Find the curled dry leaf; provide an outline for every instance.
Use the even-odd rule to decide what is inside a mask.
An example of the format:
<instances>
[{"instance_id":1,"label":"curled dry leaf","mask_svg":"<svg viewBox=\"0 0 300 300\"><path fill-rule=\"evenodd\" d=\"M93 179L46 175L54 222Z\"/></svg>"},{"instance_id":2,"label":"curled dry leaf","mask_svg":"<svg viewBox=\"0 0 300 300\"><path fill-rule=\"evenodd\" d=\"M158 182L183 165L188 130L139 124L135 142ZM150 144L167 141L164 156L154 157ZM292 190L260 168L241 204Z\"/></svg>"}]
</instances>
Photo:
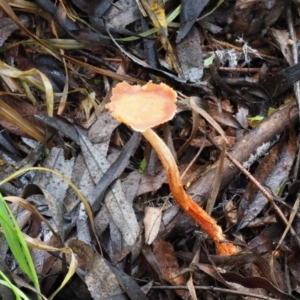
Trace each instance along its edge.
<instances>
[{"instance_id":1,"label":"curled dry leaf","mask_svg":"<svg viewBox=\"0 0 300 300\"><path fill-rule=\"evenodd\" d=\"M48 78L41 72L38 70L34 68L27 71L21 71L6 64L1 61L0 62L0 75L3 75L14 78L17 78L28 83L45 92L47 112L49 116L53 116L54 95L52 85ZM35 75L39 75L41 79L41 82L35 79Z\"/></svg>"},{"instance_id":2,"label":"curled dry leaf","mask_svg":"<svg viewBox=\"0 0 300 300\"><path fill-rule=\"evenodd\" d=\"M54 252L59 251L63 253L71 255L71 259L69 269L62 283L61 284L54 292L49 298L49 299L53 299L58 292L63 288L75 273L77 268L78 263L73 252L70 248L66 247L60 248L52 247L41 241L30 237L23 233L23 236L27 244L30 248L45 251L50 251Z\"/></svg>"}]
</instances>

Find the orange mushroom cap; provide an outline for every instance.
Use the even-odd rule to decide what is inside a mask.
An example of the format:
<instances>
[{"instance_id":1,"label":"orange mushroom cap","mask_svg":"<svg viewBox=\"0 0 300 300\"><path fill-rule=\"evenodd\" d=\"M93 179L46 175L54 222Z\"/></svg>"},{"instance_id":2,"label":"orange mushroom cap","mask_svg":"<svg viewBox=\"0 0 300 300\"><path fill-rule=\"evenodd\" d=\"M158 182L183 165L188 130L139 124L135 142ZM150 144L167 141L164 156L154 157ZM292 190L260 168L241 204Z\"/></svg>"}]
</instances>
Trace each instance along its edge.
<instances>
[{"instance_id":1,"label":"orange mushroom cap","mask_svg":"<svg viewBox=\"0 0 300 300\"><path fill-rule=\"evenodd\" d=\"M150 82L143 86L137 85L133 86L125 82L123 82L116 85L116 87L112 89L112 96L110 100L111 102L105 105L113 117L131 127L136 131L143 132L150 128L166 122L170 120L174 117L176 109L176 103L177 93L170 87L163 83L157 84Z\"/></svg>"}]
</instances>

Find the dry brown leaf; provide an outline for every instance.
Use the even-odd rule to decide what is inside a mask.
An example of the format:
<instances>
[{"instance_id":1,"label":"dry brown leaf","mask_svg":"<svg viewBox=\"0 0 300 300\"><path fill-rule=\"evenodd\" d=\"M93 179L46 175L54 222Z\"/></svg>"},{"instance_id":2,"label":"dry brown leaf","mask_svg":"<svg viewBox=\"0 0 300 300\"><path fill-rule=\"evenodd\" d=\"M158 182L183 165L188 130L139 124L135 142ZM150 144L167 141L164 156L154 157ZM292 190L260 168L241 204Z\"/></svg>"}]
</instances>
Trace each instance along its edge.
<instances>
[{"instance_id":1,"label":"dry brown leaf","mask_svg":"<svg viewBox=\"0 0 300 300\"><path fill-rule=\"evenodd\" d=\"M263 176L265 178L260 182L264 182L268 187L270 189L276 193L276 189L280 188L280 185L284 179L286 179L289 173L295 158L296 150L296 139L295 135L292 131L289 140L285 137L276 145L271 149L269 155L265 156L263 160L260 163L260 165L256 171L261 180ZM244 227L258 215L267 204L268 200L263 196L261 192L258 192L253 199L253 201L247 209L244 207L244 215L242 220L239 225L239 229ZM249 205L249 202L244 201L244 205ZM259 157L257 155L256 161ZM267 153L263 153L264 155Z\"/></svg>"},{"instance_id":2,"label":"dry brown leaf","mask_svg":"<svg viewBox=\"0 0 300 300\"><path fill-rule=\"evenodd\" d=\"M220 282L229 288L233 290L237 290L245 293L249 293L253 294L253 290L250 289L241 285L241 284L230 282L230 280L225 280L222 276L222 275L227 273L226 272L224 269L215 267L216 266L200 263L196 264L195 264L199 269L212 277L216 280ZM251 297L248 299L255 300L255 298Z\"/></svg>"},{"instance_id":3,"label":"dry brown leaf","mask_svg":"<svg viewBox=\"0 0 300 300\"><path fill-rule=\"evenodd\" d=\"M72 249L72 250L76 255L76 256L78 263L78 267L84 271L86 272L92 268L93 258L94 260L94 254L95 252L93 248L89 245L80 240L74 239L71 240L67 242L67 246Z\"/></svg>"},{"instance_id":4,"label":"dry brown leaf","mask_svg":"<svg viewBox=\"0 0 300 300\"><path fill-rule=\"evenodd\" d=\"M172 245L164 240L160 240L154 244L153 251L157 261L159 269L164 280L168 281L171 285L185 285L185 281L184 277L180 273L180 269L174 249ZM184 297L184 291L180 290L176 290L176 293L182 297Z\"/></svg>"},{"instance_id":5,"label":"dry brown leaf","mask_svg":"<svg viewBox=\"0 0 300 300\"><path fill-rule=\"evenodd\" d=\"M160 228L161 220L162 216L162 212L161 208L153 207L146 207L145 210L145 215L143 221L145 228L145 240L148 245L151 245L157 236Z\"/></svg>"},{"instance_id":6,"label":"dry brown leaf","mask_svg":"<svg viewBox=\"0 0 300 300\"><path fill-rule=\"evenodd\" d=\"M141 181L138 192L137 191L137 196L145 193L157 191L163 184L167 182L166 175L164 170L163 170L159 172L155 177L150 175L144 174L142 174Z\"/></svg>"}]
</instances>

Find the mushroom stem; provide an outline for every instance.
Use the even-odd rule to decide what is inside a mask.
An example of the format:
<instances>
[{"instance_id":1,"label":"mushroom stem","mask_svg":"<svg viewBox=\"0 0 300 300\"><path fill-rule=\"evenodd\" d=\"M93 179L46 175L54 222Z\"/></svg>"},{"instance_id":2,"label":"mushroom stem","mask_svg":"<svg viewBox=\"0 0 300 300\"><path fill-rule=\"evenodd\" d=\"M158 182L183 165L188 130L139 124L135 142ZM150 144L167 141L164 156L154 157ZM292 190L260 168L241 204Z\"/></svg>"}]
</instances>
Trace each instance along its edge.
<instances>
[{"instance_id":1,"label":"mushroom stem","mask_svg":"<svg viewBox=\"0 0 300 300\"><path fill-rule=\"evenodd\" d=\"M183 187L175 160L170 150L160 137L151 129L148 129L141 133L150 143L156 151L161 161L166 172L170 188L174 198L178 205L196 221L200 226L214 241L217 249L218 254L225 255L231 255L237 252L237 248L234 244L227 242L220 226L218 226L214 218L207 214L198 204L193 201L185 191Z\"/></svg>"}]
</instances>

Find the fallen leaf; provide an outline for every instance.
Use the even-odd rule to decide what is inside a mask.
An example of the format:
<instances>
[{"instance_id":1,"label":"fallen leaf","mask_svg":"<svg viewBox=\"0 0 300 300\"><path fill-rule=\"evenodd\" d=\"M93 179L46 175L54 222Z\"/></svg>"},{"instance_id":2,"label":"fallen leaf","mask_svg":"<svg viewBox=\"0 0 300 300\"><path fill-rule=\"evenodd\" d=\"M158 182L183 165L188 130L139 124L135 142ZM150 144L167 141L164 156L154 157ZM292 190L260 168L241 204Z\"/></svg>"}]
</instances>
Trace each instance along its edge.
<instances>
[{"instance_id":1,"label":"fallen leaf","mask_svg":"<svg viewBox=\"0 0 300 300\"><path fill-rule=\"evenodd\" d=\"M272 154L275 150L278 154L273 155L274 159L273 160L275 164L270 173L268 171L267 174L268 178L264 182L269 188L275 192L280 185L283 179L287 177L293 164L296 153L296 138L294 134L291 134L288 144L284 138L283 138L281 142L275 146L269 153ZM244 227L257 216L266 205L268 201L262 194L261 192L258 192L255 198L248 209L245 211L245 215L241 221L238 227L240 229ZM271 155L269 155L264 158L265 161L269 161ZM266 164L261 164L261 166L266 165L264 166L270 167L268 163L264 163Z\"/></svg>"},{"instance_id":2,"label":"fallen leaf","mask_svg":"<svg viewBox=\"0 0 300 300\"><path fill-rule=\"evenodd\" d=\"M145 240L148 245L151 245L157 236L159 231L161 222L162 214L161 208L153 207L149 207L149 206L145 208L145 215L143 221L145 228Z\"/></svg>"},{"instance_id":3,"label":"fallen leaf","mask_svg":"<svg viewBox=\"0 0 300 300\"><path fill-rule=\"evenodd\" d=\"M273 28L270 29L274 42L275 40L276 45L279 46L283 55L291 67L294 63L292 55L292 51L290 45L288 45L288 40L290 37L289 32L285 30L281 30Z\"/></svg>"},{"instance_id":4,"label":"fallen leaf","mask_svg":"<svg viewBox=\"0 0 300 300\"><path fill-rule=\"evenodd\" d=\"M137 194L137 196L140 195L150 192L153 192L158 190L163 184L164 183L168 182L167 181L166 175L164 169L154 176L149 175L145 174L142 174L141 180Z\"/></svg>"},{"instance_id":5,"label":"fallen leaf","mask_svg":"<svg viewBox=\"0 0 300 300\"><path fill-rule=\"evenodd\" d=\"M245 287L248 288L262 288L267 290L274 294L277 299L288 300L294 300L298 299L280 290L267 280L265 278L259 277L244 277L236 273L227 273L225 274L221 274L223 278L229 281L230 282L234 282L240 284Z\"/></svg>"},{"instance_id":6,"label":"fallen leaf","mask_svg":"<svg viewBox=\"0 0 300 300\"><path fill-rule=\"evenodd\" d=\"M124 239L129 246L134 244L140 231L140 229L131 203L128 202L124 194L120 180L118 178L112 185L105 198L105 204L118 229L119 229ZM83 155L93 181L96 184L109 168L110 164L107 160L87 138L80 134L79 135L79 140ZM91 197L92 193L90 193L87 197L92 207L97 200Z\"/></svg>"},{"instance_id":7,"label":"fallen leaf","mask_svg":"<svg viewBox=\"0 0 300 300\"><path fill-rule=\"evenodd\" d=\"M203 55L201 47L201 38L198 29L195 27L193 27L185 38L178 44L176 46L177 53L179 65L181 69L183 77L189 82L200 82L203 75L203 70L204 66L203 59Z\"/></svg>"},{"instance_id":8,"label":"fallen leaf","mask_svg":"<svg viewBox=\"0 0 300 300\"><path fill-rule=\"evenodd\" d=\"M105 259L98 254L95 253L94 257L91 264L91 268L87 272L84 277L85 281L93 299L94 300L101 300L107 297L116 295L122 293L122 289L121 289L117 278L109 266L106 262Z\"/></svg>"},{"instance_id":9,"label":"fallen leaf","mask_svg":"<svg viewBox=\"0 0 300 300\"><path fill-rule=\"evenodd\" d=\"M19 30L19 28L11 18L5 17L1 17L0 20L0 46L4 46L3 45L7 39L14 31ZM19 18L20 22L27 28L31 25L31 21L28 15L20 15Z\"/></svg>"},{"instance_id":10,"label":"fallen leaf","mask_svg":"<svg viewBox=\"0 0 300 300\"><path fill-rule=\"evenodd\" d=\"M186 36L196 21L199 15L202 11L209 1L207 0L198 0L192 1L186 0L182 0L181 2L182 8L181 6L180 17L180 25L176 40L177 43L180 43L182 39Z\"/></svg>"},{"instance_id":11,"label":"fallen leaf","mask_svg":"<svg viewBox=\"0 0 300 300\"><path fill-rule=\"evenodd\" d=\"M283 230L282 226L279 224L275 224L265 229L257 236L252 239L248 244L248 245L255 253L262 254L273 251L279 240L282 232Z\"/></svg>"},{"instance_id":12,"label":"fallen leaf","mask_svg":"<svg viewBox=\"0 0 300 300\"><path fill-rule=\"evenodd\" d=\"M180 270L176 255L173 246L169 243L163 240L161 240L153 244L153 252L156 258L158 265L162 278L168 282L173 285L185 285L185 281L184 276L180 274ZM176 293L184 298L185 292L181 290L176 290Z\"/></svg>"},{"instance_id":13,"label":"fallen leaf","mask_svg":"<svg viewBox=\"0 0 300 300\"><path fill-rule=\"evenodd\" d=\"M141 139L141 135L135 131L129 140L124 147L121 153L105 172L101 178L97 183L89 196L90 199L93 199L93 208L96 212L100 207L100 205L109 187L114 181L120 177L129 163L129 160L131 156L137 148L139 144Z\"/></svg>"},{"instance_id":14,"label":"fallen leaf","mask_svg":"<svg viewBox=\"0 0 300 300\"><path fill-rule=\"evenodd\" d=\"M110 267L113 272L117 278L118 280L120 285L130 298L132 300L147 300L148 298L142 291L138 284L133 280L131 276L127 275L125 272L110 264Z\"/></svg>"}]
</instances>

